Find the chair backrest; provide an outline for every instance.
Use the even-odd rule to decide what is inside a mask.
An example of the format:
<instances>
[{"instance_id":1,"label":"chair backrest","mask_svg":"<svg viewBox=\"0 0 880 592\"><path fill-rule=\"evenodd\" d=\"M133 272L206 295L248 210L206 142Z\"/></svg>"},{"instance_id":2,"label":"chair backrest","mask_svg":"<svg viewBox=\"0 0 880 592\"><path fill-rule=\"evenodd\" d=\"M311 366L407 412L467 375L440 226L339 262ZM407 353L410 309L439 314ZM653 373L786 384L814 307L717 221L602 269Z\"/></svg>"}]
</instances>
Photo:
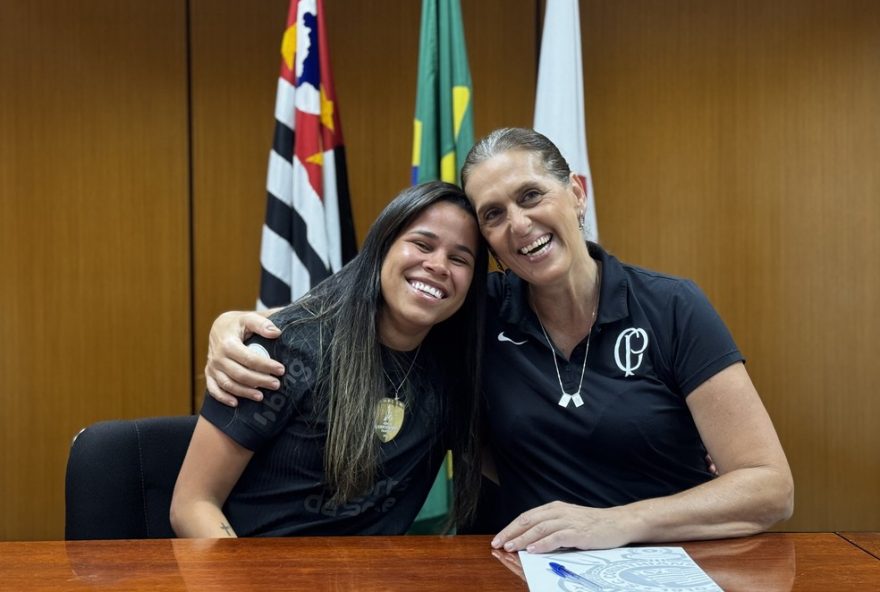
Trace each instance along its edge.
<instances>
[{"instance_id":1,"label":"chair backrest","mask_svg":"<svg viewBox=\"0 0 880 592\"><path fill-rule=\"evenodd\" d=\"M75 439L71 447L67 468L65 488L66 513L65 536L66 540L89 539L166 538L175 536L169 521L169 508L174 485L195 426L197 416L177 416L99 422L83 430Z\"/></svg>"}]
</instances>

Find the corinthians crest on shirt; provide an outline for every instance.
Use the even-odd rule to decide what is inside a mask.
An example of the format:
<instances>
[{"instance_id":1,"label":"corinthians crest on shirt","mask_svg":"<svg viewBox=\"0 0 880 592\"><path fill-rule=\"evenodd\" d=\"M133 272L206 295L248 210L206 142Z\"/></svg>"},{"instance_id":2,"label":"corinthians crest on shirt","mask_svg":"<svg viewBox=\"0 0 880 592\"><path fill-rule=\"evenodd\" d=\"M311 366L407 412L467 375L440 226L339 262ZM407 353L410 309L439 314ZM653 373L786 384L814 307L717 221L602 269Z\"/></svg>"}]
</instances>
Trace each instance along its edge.
<instances>
[{"instance_id":1,"label":"corinthians crest on shirt","mask_svg":"<svg viewBox=\"0 0 880 592\"><path fill-rule=\"evenodd\" d=\"M614 347L614 360L618 369L623 372L624 377L634 376L643 363L649 343L649 337L647 332L643 328L630 327L621 331L617 336Z\"/></svg>"}]
</instances>

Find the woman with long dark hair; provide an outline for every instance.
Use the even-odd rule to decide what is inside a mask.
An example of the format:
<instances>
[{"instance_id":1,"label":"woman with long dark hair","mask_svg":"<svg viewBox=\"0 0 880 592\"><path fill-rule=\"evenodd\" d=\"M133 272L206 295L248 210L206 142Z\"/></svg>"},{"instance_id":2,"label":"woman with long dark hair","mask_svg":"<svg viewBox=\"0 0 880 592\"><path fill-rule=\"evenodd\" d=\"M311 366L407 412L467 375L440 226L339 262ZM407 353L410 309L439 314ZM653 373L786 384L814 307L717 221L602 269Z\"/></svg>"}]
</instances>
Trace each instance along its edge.
<instances>
[{"instance_id":1,"label":"woman with long dark hair","mask_svg":"<svg viewBox=\"0 0 880 592\"><path fill-rule=\"evenodd\" d=\"M477 417L487 260L472 208L463 193L453 185L435 182L406 189L385 208L370 229L360 253L348 265L271 319L282 330L279 339L251 338L249 348L286 366L278 392L267 391L262 401L244 401L235 409L206 398L176 486L171 509L172 525L179 536L203 537L356 534L396 534L406 532L426 497L447 448L452 450L456 469L455 518L462 522L473 514L480 477Z\"/></svg>"}]
</instances>

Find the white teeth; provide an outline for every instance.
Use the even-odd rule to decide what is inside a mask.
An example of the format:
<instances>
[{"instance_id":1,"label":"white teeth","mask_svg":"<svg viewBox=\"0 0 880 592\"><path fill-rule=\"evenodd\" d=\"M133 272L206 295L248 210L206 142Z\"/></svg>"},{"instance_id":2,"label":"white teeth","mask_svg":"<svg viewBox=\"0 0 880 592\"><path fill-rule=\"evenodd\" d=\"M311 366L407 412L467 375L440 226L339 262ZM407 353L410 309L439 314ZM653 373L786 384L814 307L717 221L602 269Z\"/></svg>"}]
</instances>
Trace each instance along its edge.
<instances>
[{"instance_id":1,"label":"white teeth","mask_svg":"<svg viewBox=\"0 0 880 592\"><path fill-rule=\"evenodd\" d=\"M522 255L528 255L535 251L540 247L546 244L550 241L550 235L543 235L528 245L518 250Z\"/></svg>"},{"instance_id":2,"label":"white teeth","mask_svg":"<svg viewBox=\"0 0 880 592\"><path fill-rule=\"evenodd\" d=\"M419 281L414 281L410 283L412 287L437 299L441 299L445 297L445 294L440 290L434 287Z\"/></svg>"}]
</instances>

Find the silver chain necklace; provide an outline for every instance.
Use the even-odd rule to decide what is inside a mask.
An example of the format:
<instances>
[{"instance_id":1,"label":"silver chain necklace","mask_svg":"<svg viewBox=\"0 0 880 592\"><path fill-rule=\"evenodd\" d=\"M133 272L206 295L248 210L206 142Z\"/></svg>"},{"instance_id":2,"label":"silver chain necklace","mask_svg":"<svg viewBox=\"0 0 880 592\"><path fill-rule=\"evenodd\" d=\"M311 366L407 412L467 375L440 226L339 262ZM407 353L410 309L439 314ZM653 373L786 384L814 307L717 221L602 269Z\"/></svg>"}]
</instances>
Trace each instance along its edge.
<instances>
[{"instance_id":1,"label":"silver chain necklace","mask_svg":"<svg viewBox=\"0 0 880 592\"><path fill-rule=\"evenodd\" d=\"M394 391L394 400L399 402L399 393L406 381L414 366L420 352L421 347L421 343L420 343L410 365L403 378L397 386L394 385L393 381L383 366L383 373Z\"/></svg>"},{"instance_id":2,"label":"silver chain necklace","mask_svg":"<svg viewBox=\"0 0 880 592\"><path fill-rule=\"evenodd\" d=\"M584 375L589 352L590 339L593 326L597 315L600 283L599 278L599 270L597 266L596 281L596 300L591 318L590 331L587 336L585 355L577 391L574 393L567 393L562 382L555 351L552 343L541 320L536 307L535 308L535 313L544 336L550 348L561 392L561 396L557 405L567 408L568 404L573 401L576 408L583 406L583 401L581 393Z\"/></svg>"}]
</instances>

